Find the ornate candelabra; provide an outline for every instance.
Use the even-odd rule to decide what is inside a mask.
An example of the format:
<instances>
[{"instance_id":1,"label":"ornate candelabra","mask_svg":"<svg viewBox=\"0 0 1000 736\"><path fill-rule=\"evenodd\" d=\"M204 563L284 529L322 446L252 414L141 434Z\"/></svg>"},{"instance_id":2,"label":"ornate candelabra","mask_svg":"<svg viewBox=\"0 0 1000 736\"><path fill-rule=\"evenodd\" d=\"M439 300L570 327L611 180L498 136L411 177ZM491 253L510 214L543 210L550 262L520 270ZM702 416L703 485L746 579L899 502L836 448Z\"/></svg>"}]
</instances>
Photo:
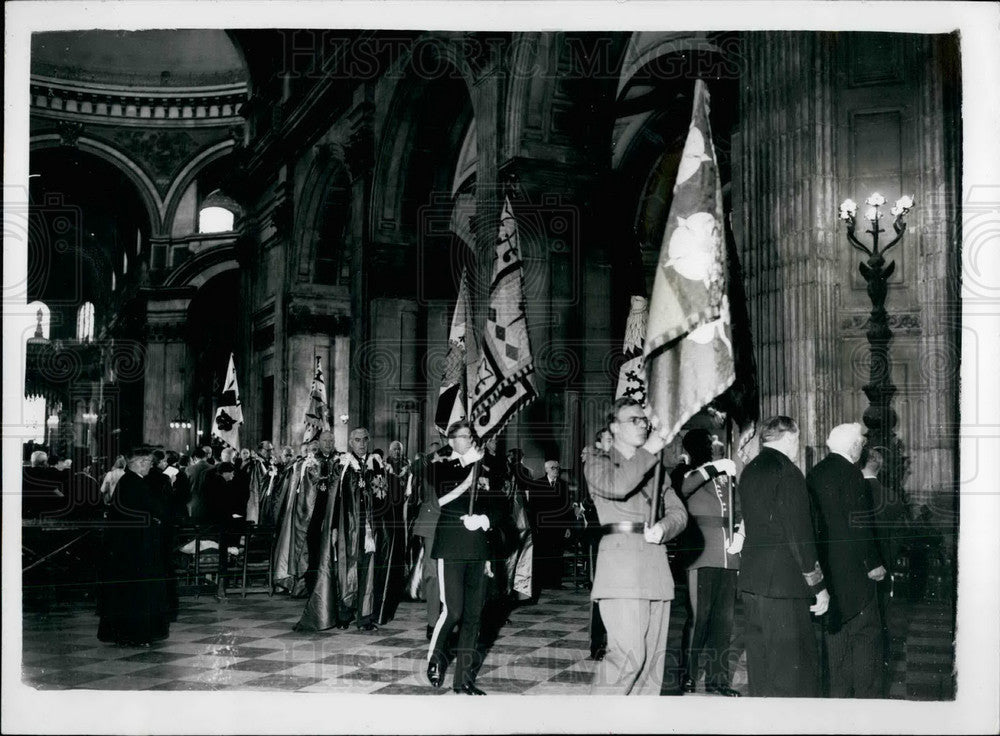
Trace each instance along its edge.
<instances>
[{"instance_id":1,"label":"ornate candelabra","mask_svg":"<svg viewBox=\"0 0 1000 736\"><path fill-rule=\"evenodd\" d=\"M869 406L863 414L863 420L868 429L869 446L895 447L894 429L898 418L892 407L892 399L896 391L891 379L891 365L889 346L892 336L885 307L889 279L895 270L895 261L886 262L884 255L901 240L906 229L905 216L914 204L912 197L903 195L889 211L894 216L893 227L896 236L881 249L878 236L886 230L880 227L885 198L875 192L866 201L868 208L864 216L871 226L865 232L871 236L871 249L862 243L855 234L857 205L851 198L840 204L840 218L846 221L847 239L853 247L866 255L868 259L859 264L860 271L867 284L867 292L873 305L867 325L867 337L870 347L870 367L869 382L862 388L869 400Z\"/></svg>"}]
</instances>

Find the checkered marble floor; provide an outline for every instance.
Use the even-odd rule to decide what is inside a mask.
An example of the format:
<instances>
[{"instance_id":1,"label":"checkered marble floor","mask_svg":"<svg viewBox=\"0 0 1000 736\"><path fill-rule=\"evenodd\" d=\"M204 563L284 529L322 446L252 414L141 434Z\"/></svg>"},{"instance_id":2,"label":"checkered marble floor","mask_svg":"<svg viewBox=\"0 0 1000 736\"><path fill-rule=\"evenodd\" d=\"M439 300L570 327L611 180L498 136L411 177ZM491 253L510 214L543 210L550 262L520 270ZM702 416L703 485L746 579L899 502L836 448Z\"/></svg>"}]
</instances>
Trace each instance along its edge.
<instances>
[{"instance_id":1,"label":"checkered marble floor","mask_svg":"<svg viewBox=\"0 0 1000 736\"><path fill-rule=\"evenodd\" d=\"M354 630L301 633L292 631L305 602L279 596L253 595L220 603L209 597L182 597L179 618L170 628L170 638L146 648L117 647L96 640L97 620L92 604L56 605L46 613L25 612L23 624L23 677L26 684L41 689L172 690L266 690L344 693L451 695L449 671L444 688L434 690L425 679L427 647L423 603L402 602L394 620L376 632ZM589 659L589 602L586 591L545 591L538 605L515 608L488 652L477 683L489 693L538 695L587 694L595 663ZM952 660L952 630L949 609L942 604L900 605L892 623L895 637L892 698L945 699L953 697ZM672 609L668 663L677 661L685 610L677 601ZM734 673L734 687L746 693L745 654ZM667 690L677 691L677 671L668 664ZM736 647L740 647L742 613L738 605Z\"/></svg>"}]
</instances>

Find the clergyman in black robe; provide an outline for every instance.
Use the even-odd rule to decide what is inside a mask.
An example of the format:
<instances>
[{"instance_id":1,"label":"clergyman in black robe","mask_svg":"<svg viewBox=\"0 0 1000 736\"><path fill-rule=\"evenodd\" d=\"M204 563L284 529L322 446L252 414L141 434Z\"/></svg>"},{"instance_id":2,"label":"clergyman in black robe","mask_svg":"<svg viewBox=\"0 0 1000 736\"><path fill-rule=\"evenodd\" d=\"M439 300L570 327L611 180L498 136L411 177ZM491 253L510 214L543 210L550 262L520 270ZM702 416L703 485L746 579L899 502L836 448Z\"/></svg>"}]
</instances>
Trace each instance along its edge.
<instances>
[{"instance_id":1,"label":"clergyman in black robe","mask_svg":"<svg viewBox=\"0 0 1000 736\"><path fill-rule=\"evenodd\" d=\"M105 531L105 547L101 562L102 582L99 609L100 621L97 635L100 640L127 646L147 646L153 641L166 638L169 632L169 603L166 559L162 537L168 513L164 500L146 480L153 462L149 449L139 448L131 452L125 472L118 483L108 514L108 525Z\"/></svg>"}]
</instances>

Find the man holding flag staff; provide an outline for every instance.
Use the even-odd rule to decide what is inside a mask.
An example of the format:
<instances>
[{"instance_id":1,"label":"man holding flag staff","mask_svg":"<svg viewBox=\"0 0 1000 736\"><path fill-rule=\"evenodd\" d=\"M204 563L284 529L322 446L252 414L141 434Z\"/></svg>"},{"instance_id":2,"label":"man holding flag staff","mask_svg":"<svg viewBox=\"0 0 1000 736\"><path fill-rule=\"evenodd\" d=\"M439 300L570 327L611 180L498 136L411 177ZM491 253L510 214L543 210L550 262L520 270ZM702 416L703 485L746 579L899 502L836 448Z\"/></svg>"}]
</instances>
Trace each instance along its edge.
<instances>
[{"instance_id":1,"label":"man holding flag staff","mask_svg":"<svg viewBox=\"0 0 1000 736\"><path fill-rule=\"evenodd\" d=\"M669 485L662 493L663 516L658 514L660 494L656 486L662 475L654 472L664 443L662 436L649 433L649 422L640 404L632 398L623 397L615 401L608 416L609 427L614 439L610 452L591 457L583 469L604 535L600 543L591 597L598 602L608 637L607 653L598 665L592 685L592 694L659 695L662 689L671 601L674 597L674 586L664 543L681 532L687 524L687 511Z\"/></svg>"},{"instance_id":2,"label":"man holding flag staff","mask_svg":"<svg viewBox=\"0 0 1000 736\"><path fill-rule=\"evenodd\" d=\"M481 661L478 645L481 615L486 595L486 578L493 575L489 561L495 557L487 534L496 520L497 500L503 481L502 470L494 459L475 445L471 422L463 419L452 424L447 431L449 445L430 458L427 470L428 482L437 494L441 510L431 556L437 560L442 610L433 631L428 653L427 677L433 687L441 687L447 662L446 642L455 624L460 626L456 654L453 691L470 695L485 695L483 691L476 687L475 680Z\"/></svg>"}]
</instances>

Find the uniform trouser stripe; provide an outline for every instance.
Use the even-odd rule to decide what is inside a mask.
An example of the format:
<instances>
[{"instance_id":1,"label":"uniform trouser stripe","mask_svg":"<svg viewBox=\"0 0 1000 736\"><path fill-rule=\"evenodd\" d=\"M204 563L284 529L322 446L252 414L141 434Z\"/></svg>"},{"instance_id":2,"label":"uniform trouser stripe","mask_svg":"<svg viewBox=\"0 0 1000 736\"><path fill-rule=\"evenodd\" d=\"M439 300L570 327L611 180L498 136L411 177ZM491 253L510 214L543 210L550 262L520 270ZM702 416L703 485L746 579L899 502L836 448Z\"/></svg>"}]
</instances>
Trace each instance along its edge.
<instances>
[{"instance_id":1,"label":"uniform trouser stripe","mask_svg":"<svg viewBox=\"0 0 1000 736\"><path fill-rule=\"evenodd\" d=\"M435 650L438 638L443 627L448 614L445 592L444 559L438 559L437 562L439 597L441 605L441 611L434 628L429 646L427 658L430 661Z\"/></svg>"}]
</instances>

